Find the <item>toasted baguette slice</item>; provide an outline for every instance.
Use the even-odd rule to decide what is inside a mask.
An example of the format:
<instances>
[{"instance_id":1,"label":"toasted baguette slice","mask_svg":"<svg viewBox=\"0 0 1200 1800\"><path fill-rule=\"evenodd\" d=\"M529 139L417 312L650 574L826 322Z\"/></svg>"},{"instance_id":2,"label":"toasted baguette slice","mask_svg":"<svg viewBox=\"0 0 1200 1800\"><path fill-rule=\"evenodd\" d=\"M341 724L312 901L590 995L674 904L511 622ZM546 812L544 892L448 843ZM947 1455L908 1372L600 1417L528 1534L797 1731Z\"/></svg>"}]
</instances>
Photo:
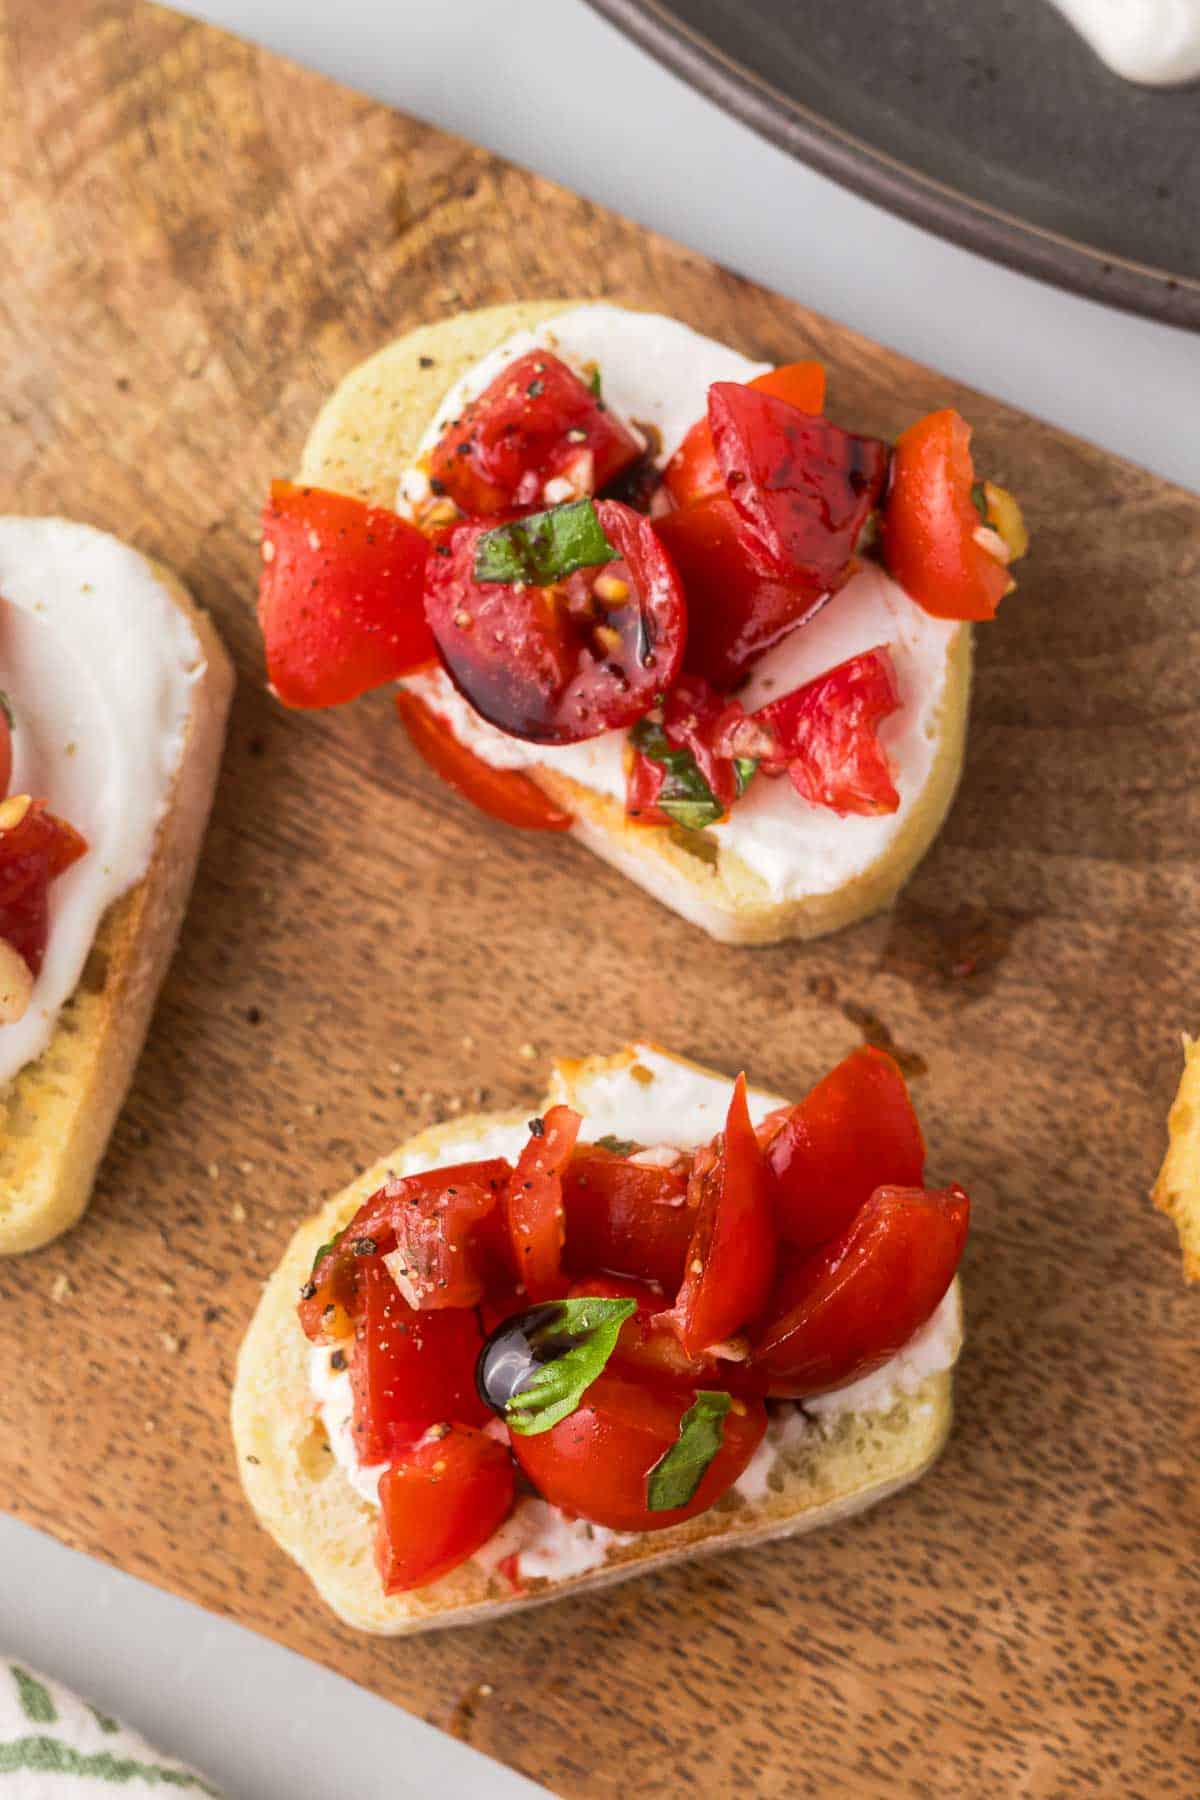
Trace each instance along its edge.
<instances>
[{"instance_id":1,"label":"toasted baguette slice","mask_svg":"<svg viewBox=\"0 0 1200 1800\"><path fill-rule=\"evenodd\" d=\"M863 1510L919 1478L944 1446L951 1422L952 1371L947 1366L875 1395L875 1406L817 1421L779 1446L769 1477L757 1484L754 1499L732 1492L708 1512L683 1524L609 1545L602 1565L563 1578L531 1580L522 1594L474 1558L426 1589L385 1597L373 1559L376 1510L356 1493L334 1458L309 1385L310 1347L296 1319L296 1301L319 1249L389 1175L505 1149L505 1132L525 1137L528 1108L510 1114L478 1115L431 1127L370 1168L299 1229L267 1284L239 1354L232 1400L232 1426L242 1483L259 1520L308 1575L326 1602L349 1626L385 1636L476 1622L645 1572L692 1555L747 1546L811 1530ZM720 1127L732 1085L727 1079L652 1046L634 1045L613 1056L556 1064L546 1105L566 1101L585 1113L584 1139L593 1136L606 1085L631 1075L646 1086L688 1073L706 1084L710 1102L702 1136ZM946 1361L957 1353L961 1324L957 1285L948 1299L952 1339ZM751 1103L756 1119L782 1101L752 1090Z\"/></svg>"},{"instance_id":2,"label":"toasted baguette slice","mask_svg":"<svg viewBox=\"0 0 1200 1800\"><path fill-rule=\"evenodd\" d=\"M158 992L179 933L214 792L234 678L232 665L208 615L197 607L172 571L145 557L150 569L191 623L206 663L192 690L193 701L183 751L145 876L104 913L79 985L61 1011L49 1046L0 1090L0 1255L36 1250L76 1223L88 1203L95 1175L133 1074Z\"/></svg>"},{"instance_id":3,"label":"toasted baguette slice","mask_svg":"<svg viewBox=\"0 0 1200 1800\"><path fill-rule=\"evenodd\" d=\"M1168 1119L1168 1148L1152 1194L1154 1205L1173 1219L1181 1244L1185 1279L1200 1282L1200 1041L1183 1036L1185 1066Z\"/></svg>"},{"instance_id":4,"label":"toasted baguette slice","mask_svg":"<svg viewBox=\"0 0 1200 1800\"><path fill-rule=\"evenodd\" d=\"M971 676L971 633L965 624L949 638L944 696L935 724L936 754L922 790L886 851L852 880L830 891L779 901L758 873L725 844L715 862L702 860L666 831L630 825L620 804L546 765L528 771L541 788L576 820L572 831L585 845L668 906L721 941L749 944L820 937L887 907L939 832L953 799L963 762ZM315 421L301 459L300 481L345 492L376 504L394 507L400 475L414 460L420 440L449 388L483 357L517 331L531 329L580 302L567 300L509 304L467 313L411 332L348 373Z\"/></svg>"}]
</instances>

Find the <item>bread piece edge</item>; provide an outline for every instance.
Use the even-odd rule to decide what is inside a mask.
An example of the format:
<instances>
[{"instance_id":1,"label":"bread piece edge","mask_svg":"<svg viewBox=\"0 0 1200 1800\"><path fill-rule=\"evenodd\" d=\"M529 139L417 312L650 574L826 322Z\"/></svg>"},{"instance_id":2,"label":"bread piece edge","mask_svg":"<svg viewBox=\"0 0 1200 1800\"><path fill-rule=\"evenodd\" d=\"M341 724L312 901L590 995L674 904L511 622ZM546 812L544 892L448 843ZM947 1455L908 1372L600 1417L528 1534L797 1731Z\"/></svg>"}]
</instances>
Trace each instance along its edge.
<instances>
[{"instance_id":1,"label":"bread piece edge","mask_svg":"<svg viewBox=\"0 0 1200 1800\"><path fill-rule=\"evenodd\" d=\"M1173 1220L1179 1239L1185 1278L1190 1282L1200 1281L1200 1040L1183 1035L1184 1068L1168 1117L1168 1147L1151 1196L1155 1207Z\"/></svg>"},{"instance_id":2,"label":"bread piece edge","mask_svg":"<svg viewBox=\"0 0 1200 1800\"><path fill-rule=\"evenodd\" d=\"M174 571L152 558L143 557L196 633L207 666L194 687L184 745L145 876L107 909L94 938L91 967L99 957L104 973L95 1013L78 1027L84 1045L69 1080L76 1089L67 1127L50 1140L43 1129L33 1162L12 1192L0 1187L0 1255L21 1254L43 1247L74 1225L85 1211L110 1136L132 1080L160 988L178 940L215 791L235 679L232 662L209 615L194 600ZM40 1058L23 1068L4 1091L10 1102L19 1087L21 1112L40 1111ZM53 1055L90 972L87 967L78 989L67 1001L43 1058Z\"/></svg>"}]
</instances>

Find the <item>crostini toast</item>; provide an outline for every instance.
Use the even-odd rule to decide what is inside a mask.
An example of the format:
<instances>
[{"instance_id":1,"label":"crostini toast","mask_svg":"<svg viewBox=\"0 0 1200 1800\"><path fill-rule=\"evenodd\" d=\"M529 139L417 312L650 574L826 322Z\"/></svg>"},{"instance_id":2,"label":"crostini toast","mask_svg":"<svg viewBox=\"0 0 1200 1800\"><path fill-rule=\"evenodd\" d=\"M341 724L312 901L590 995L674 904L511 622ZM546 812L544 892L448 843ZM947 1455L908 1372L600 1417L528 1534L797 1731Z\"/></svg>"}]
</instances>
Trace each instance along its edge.
<instances>
[{"instance_id":1,"label":"crostini toast","mask_svg":"<svg viewBox=\"0 0 1200 1800\"><path fill-rule=\"evenodd\" d=\"M97 1169L129 1086L160 986L178 936L213 795L234 679L231 663L212 624L171 571L147 558L140 558L190 624L203 665L194 675L183 747L146 871L140 880L110 906L100 922L80 980L59 1013L48 1047L3 1086L0 1134L0 1254L33 1251L72 1226L86 1208Z\"/></svg>"},{"instance_id":2,"label":"crostini toast","mask_svg":"<svg viewBox=\"0 0 1200 1800\"><path fill-rule=\"evenodd\" d=\"M953 800L964 756L971 674L971 627L964 623L947 635L940 704L927 730L936 747L919 791L905 797L904 813L882 852L840 885L780 898L731 845L696 845L689 836L631 824L621 803L555 768L539 763L526 771L554 804L572 817L574 836L673 910L722 941L749 944L816 937L841 928L887 906L932 844ZM577 301L518 302L467 313L410 332L349 373L318 415L302 456L298 479L304 484L336 490L380 506L395 507L400 477L414 463L421 440L449 389L474 366L515 333L534 329L581 303Z\"/></svg>"},{"instance_id":3,"label":"crostini toast","mask_svg":"<svg viewBox=\"0 0 1200 1800\"><path fill-rule=\"evenodd\" d=\"M942 1305L940 1353L926 1367L919 1358L894 1385L878 1387L856 1411L786 1408L794 1426L777 1440L769 1467L750 1489L730 1492L706 1513L663 1530L607 1544L602 1558L584 1572L531 1580L520 1594L488 1560L471 1559L425 1589L385 1596L373 1557L374 1510L353 1488L335 1459L310 1386L310 1346L297 1324L296 1300L318 1253L391 1172L408 1173L469 1156L503 1154L525 1135L526 1111L465 1117L429 1128L371 1167L300 1227L268 1282L239 1354L232 1403L233 1432L241 1481L260 1522L300 1565L335 1612L354 1628L386 1636L470 1623L621 1579L703 1552L753 1545L815 1529L865 1509L919 1478L942 1449L951 1423L952 1366L962 1331L957 1282ZM646 1086L683 1069L704 1080L712 1097L707 1130L720 1123L733 1083L652 1046L634 1045L613 1056L556 1064L546 1107L562 1102L598 1119L605 1089L633 1073ZM759 1118L781 1102L752 1090L751 1111Z\"/></svg>"}]
</instances>

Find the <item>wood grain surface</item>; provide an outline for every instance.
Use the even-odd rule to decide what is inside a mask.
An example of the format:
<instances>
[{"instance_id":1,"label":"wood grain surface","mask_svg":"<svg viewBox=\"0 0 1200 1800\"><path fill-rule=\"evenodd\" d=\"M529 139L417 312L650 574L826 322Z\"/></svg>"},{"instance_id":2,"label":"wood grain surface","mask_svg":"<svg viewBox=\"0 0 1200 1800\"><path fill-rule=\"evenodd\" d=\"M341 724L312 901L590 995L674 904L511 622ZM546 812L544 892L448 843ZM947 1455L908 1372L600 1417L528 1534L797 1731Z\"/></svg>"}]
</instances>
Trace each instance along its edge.
<instances>
[{"instance_id":1,"label":"wood grain surface","mask_svg":"<svg viewBox=\"0 0 1200 1800\"><path fill-rule=\"evenodd\" d=\"M914 365L536 178L193 22L120 0L0 0L0 426L0 510L64 511L113 530L173 564L218 619L241 670L226 767L185 937L88 1219L54 1250L0 1267L0 1504L67 1541L278 1637L568 1794L1193 1796L1200 1791L1199 1302L1182 1287L1170 1227L1147 1208L1185 1024L1197 1025L1196 921L1200 895L1200 504L1153 477ZM762 358L824 357L839 419L888 434L930 406L957 402L976 423L982 462L1025 498L1037 546L997 625L981 630L974 724L964 785L945 832L895 913L814 948L716 947L573 845L527 839L482 821L415 765L383 696L325 716L288 716L267 699L253 619L257 508L270 474L290 471L317 404L348 366L401 330L461 306L587 289L662 307ZM490 1627L396 1643L357 1640L327 1616L242 1503L225 1420L234 1350L258 1289L298 1218L378 1151L464 1103L521 1104L538 1094L548 1053L605 1050L638 1032L782 1090L798 1090L863 1036L894 1042L911 1060L936 1172L965 1182L978 1205L965 1271L971 1329L950 1450L919 1489L830 1534L686 1568Z\"/></svg>"}]
</instances>

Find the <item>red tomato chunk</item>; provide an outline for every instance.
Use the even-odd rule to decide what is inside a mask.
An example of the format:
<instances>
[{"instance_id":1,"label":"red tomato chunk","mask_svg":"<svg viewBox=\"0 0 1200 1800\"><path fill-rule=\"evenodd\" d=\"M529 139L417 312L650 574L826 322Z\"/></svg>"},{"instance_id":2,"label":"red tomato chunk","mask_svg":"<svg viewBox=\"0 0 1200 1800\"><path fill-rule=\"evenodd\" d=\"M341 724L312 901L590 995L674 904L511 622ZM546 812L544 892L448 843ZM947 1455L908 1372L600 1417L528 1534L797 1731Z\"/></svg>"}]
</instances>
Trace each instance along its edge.
<instances>
[{"instance_id":1,"label":"red tomato chunk","mask_svg":"<svg viewBox=\"0 0 1200 1800\"><path fill-rule=\"evenodd\" d=\"M316 708L340 704L433 660L437 653L423 612L422 597L428 543L417 529L396 514L342 494L275 481L262 518L262 557L258 613L266 650L268 677L279 699L291 707Z\"/></svg>"},{"instance_id":2,"label":"red tomato chunk","mask_svg":"<svg viewBox=\"0 0 1200 1800\"><path fill-rule=\"evenodd\" d=\"M498 522L463 524L442 535L431 555L425 593L426 614L441 657L454 683L485 720L514 736L541 743L564 743L590 738L608 729L633 724L676 679L683 649L687 618L679 578L650 522L617 501L600 501L595 511L617 558L573 573L550 585L477 581L474 573L480 540Z\"/></svg>"},{"instance_id":3,"label":"red tomato chunk","mask_svg":"<svg viewBox=\"0 0 1200 1800\"><path fill-rule=\"evenodd\" d=\"M538 507L599 492L641 455L641 445L567 365L547 351L531 351L512 362L446 432L431 455L430 473L435 492L447 495L464 512L475 517Z\"/></svg>"}]
</instances>

